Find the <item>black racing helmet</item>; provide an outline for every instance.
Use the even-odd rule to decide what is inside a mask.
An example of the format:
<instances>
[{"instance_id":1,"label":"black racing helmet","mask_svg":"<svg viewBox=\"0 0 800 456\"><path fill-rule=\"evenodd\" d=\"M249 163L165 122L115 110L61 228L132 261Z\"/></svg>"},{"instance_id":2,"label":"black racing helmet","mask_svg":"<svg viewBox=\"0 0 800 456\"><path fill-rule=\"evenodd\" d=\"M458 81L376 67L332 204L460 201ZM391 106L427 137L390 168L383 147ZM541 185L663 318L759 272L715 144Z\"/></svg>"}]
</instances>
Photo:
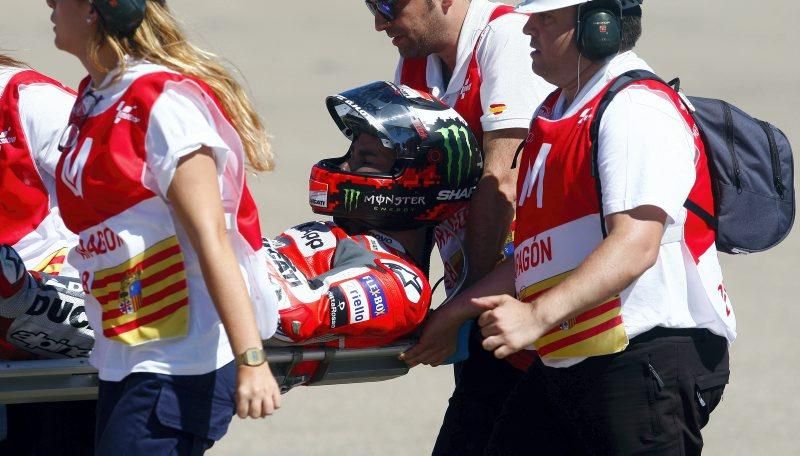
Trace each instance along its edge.
<instances>
[{"instance_id":1,"label":"black racing helmet","mask_svg":"<svg viewBox=\"0 0 800 456\"><path fill-rule=\"evenodd\" d=\"M438 224L467 203L483 172L483 157L476 139L463 118L454 110L427 93L387 82L376 82L327 97L326 104L332 119L347 138L352 142L363 132L376 136L384 146L395 151L394 168L387 174L349 172L341 169L342 164L349 158L352 148L342 157L322 160L312 168L309 185L309 202L314 212L339 218L358 220L378 229L406 229Z\"/></svg>"}]
</instances>

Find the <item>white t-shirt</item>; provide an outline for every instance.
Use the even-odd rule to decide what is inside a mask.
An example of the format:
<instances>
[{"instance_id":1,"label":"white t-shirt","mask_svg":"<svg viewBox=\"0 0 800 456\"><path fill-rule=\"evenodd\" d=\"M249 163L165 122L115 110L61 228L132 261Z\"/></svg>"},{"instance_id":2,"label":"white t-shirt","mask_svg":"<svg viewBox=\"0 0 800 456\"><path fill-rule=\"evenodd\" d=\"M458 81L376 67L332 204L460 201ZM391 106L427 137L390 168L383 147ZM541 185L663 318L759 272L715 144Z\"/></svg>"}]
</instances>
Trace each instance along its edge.
<instances>
[{"instance_id":1,"label":"white t-shirt","mask_svg":"<svg viewBox=\"0 0 800 456\"><path fill-rule=\"evenodd\" d=\"M63 130L66 127L75 97L70 92L51 84L37 83L20 86L18 105L21 124L32 158L50 199L50 214L35 230L14 245L29 269L37 268L42 260L60 248L74 246L78 238L65 227L60 217L55 190L55 170L60 154L57 147ZM13 76L26 69L22 68L0 67L0 95L5 90L8 83ZM59 272L76 278L77 272L66 263Z\"/></svg>"},{"instance_id":2,"label":"white t-shirt","mask_svg":"<svg viewBox=\"0 0 800 456\"><path fill-rule=\"evenodd\" d=\"M656 263L621 293L623 322L628 337L632 338L657 326L669 328L707 328L732 342L735 337L735 317L723 322L715 315L711 305L692 305L688 296L700 296L702 291L687 270L693 262L683 240L683 227L687 214L683 205L695 181L695 162L698 158L693 136L682 116L665 94L639 85L632 85L619 92L608 106L601 119L599 131L598 166L602 189L603 210L606 216L645 205L657 206L668 215L665 233ZM552 118L557 119L573 115L615 78L625 72L636 69L653 70L641 59L630 51L616 56L587 82L571 105L565 109L563 96L557 101ZM718 263L714 247L703 258Z\"/></svg>"},{"instance_id":3,"label":"white t-shirt","mask_svg":"<svg viewBox=\"0 0 800 456\"><path fill-rule=\"evenodd\" d=\"M198 85L190 81L166 82L164 90L151 107L145 142L147 168L142 183L168 204L167 193L179 160L205 146L211 150L216 162L226 220L229 228L235 224L239 184L232 171L245 158L238 134L217 109L210 109L202 100L203 94ZM173 215L172 219L183 255L189 298L189 331L186 337L150 342L133 347L106 340L100 334L90 361L100 369L100 378L116 382L132 372L152 372L176 375L193 375L206 373L219 368L233 360L233 355L227 335L206 286L197 254L179 220ZM277 327L277 310L274 293L267 280L266 259L262 249L254 256L242 236L229 229L229 238L256 311L262 338L270 338ZM119 111L118 101L133 81L140 76L154 71L170 71L162 67L147 63L128 61L129 69L120 80L95 92L102 99L94 110L93 116L112 108ZM100 305L93 297L86 310L92 326L97 328L101 324ZM131 108L129 116L137 116L136 106Z\"/></svg>"},{"instance_id":4,"label":"white t-shirt","mask_svg":"<svg viewBox=\"0 0 800 456\"><path fill-rule=\"evenodd\" d=\"M433 94L451 107L455 105L463 88L472 82L465 80L475 45L484 34L477 53L481 77L481 97L482 111L481 124L484 131L490 131L509 128L528 128L535 109L555 88L533 73L529 38L521 32L528 15L512 13L499 17L487 26L487 21L498 4L485 0L472 0L459 36L455 68L448 84L445 84L441 60L435 55L428 56L426 80ZM505 105L505 110L496 114L491 112L490 105ZM399 83L402 65L402 58L396 70L395 81Z\"/></svg>"},{"instance_id":5,"label":"white t-shirt","mask_svg":"<svg viewBox=\"0 0 800 456\"><path fill-rule=\"evenodd\" d=\"M500 4L485 0L471 0L458 40L455 67L449 82L445 83L441 58L435 55L428 55L426 69L426 82L433 95L452 107L456 105L463 91L469 90L476 81L466 80L470 63L477 43L477 55L480 78L481 126L484 132L512 128L528 129L535 108L556 88L533 73L529 38L521 32L528 18L526 14L508 13L487 24L492 13ZM438 248L446 269L445 287L449 295L457 281L463 264L463 244L466 233L466 207L448 221L450 225L446 231L440 229L436 232ZM403 61L401 57L396 70L395 81L400 83ZM492 110L492 105L503 105L502 110Z\"/></svg>"}]
</instances>

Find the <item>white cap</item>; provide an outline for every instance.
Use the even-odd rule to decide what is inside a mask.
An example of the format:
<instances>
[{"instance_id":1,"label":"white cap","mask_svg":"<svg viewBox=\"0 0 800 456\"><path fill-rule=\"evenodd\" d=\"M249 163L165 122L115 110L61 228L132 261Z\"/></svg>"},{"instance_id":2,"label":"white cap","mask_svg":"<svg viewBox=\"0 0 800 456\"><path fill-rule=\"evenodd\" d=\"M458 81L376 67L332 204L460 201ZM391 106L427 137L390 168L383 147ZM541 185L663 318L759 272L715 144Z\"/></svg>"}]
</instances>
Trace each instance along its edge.
<instances>
[{"instance_id":1,"label":"white cap","mask_svg":"<svg viewBox=\"0 0 800 456\"><path fill-rule=\"evenodd\" d=\"M592 0L523 0L516 7L515 11L523 13L537 13L554 10L584 3Z\"/></svg>"}]
</instances>

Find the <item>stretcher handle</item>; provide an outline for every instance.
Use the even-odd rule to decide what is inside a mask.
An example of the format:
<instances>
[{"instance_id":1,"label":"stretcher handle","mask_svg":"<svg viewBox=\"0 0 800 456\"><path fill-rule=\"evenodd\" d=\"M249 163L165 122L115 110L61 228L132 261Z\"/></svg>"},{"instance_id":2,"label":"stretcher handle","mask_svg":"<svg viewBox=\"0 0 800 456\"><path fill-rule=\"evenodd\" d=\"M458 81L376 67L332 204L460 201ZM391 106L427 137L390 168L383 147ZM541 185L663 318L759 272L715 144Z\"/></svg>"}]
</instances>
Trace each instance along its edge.
<instances>
[{"instance_id":1,"label":"stretcher handle","mask_svg":"<svg viewBox=\"0 0 800 456\"><path fill-rule=\"evenodd\" d=\"M88 363L88 359L49 359L45 360L0 361L0 378L29 377L55 375L67 375L93 374L98 371ZM375 358L397 356L413 344L409 341L382 347L334 350L333 358L343 360L354 360ZM285 347L265 347L269 361L280 363L291 363L297 351L303 351L302 359L309 361L323 361L326 356L326 348L312 348L301 346L289 346Z\"/></svg>"},{"instance_id":2,"label":"stretcher handle","mask_svg":"<svg viewBox=\"0 0 800 456\"><path fill-rule=\"evenodd\" d=\"M333 358L337 360L357 360L375 358L382 358L396 356L411 347L412 343L411 341L381 347L369 348L347 349L335 349L333 352ZM312 348L305 346L288 346L284 347L265 347L268 361L278 363L290 363L296 357L295 353L301 350L303 361L322 361L326 359L326 353L329 353L330 348L321 347L319 348ZM329 359L331 355L327 355Z\"/></svg>"},{"instance_id":3,"label":"stretcher handle","mask_svg":"<svg viewBox=\"0 0 800 456\"><path fill-rule=\"evenodd\" d=\"M45 359L43 360L4 361L0 361L0 378L29 377L55 375L67 375L94 374L98 371L88 363L88 359Z\"/></svg>"}]
</instances>

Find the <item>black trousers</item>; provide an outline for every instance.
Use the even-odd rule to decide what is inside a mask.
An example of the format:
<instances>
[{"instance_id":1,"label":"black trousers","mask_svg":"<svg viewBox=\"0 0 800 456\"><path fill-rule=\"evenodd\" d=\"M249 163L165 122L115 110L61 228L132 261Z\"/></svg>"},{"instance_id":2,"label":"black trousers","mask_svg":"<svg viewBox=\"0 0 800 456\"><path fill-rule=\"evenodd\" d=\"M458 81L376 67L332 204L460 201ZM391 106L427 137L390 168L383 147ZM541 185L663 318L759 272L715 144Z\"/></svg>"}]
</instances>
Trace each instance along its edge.
<instances>
[{"instance_id":1,"label":"black trousers","mask_svg":"<svg viewBox=\"0 0 800 456\"><path fill-rule=\"evenodd\" d=\"M98 400L95 454L99 456L131 456L198 455L203 453L225 435L236 409L235 395L236 387L236 367L233 361L207 374L191 375L171 375L142 372L131 373L120 381L100 381Z\"/></svg>"},{"instance_id":2,"label":"black trousers","mask_svg":"<svg viewBox=\"0 0 800 456\"><path fill-rule=\"evenodd\" d=\"M509 396L497 421L486 449L487 455L631 455L636 454L659 455L693 455L701 453L703 442L700 430L707 424L710 414L720 401L729 377L728 345L725 339L700 328L683 330L656 328L633 339L627 349L617 354L591 358L569 368L550 368L537 361L519 382Z\"/></svg>"},{"instance_id":3,"label":"black trousers","mask_svg":"<svg viewBox=\"0 0 800 456\"><path fill-rule=\"evenodd\" d=\"M469 358L455 367L456 384L447 409L433 452L437 456L463 456L482 455L496 421L509 394L525 373L511 366L508 362L495 358L492 353L485 351L481 345L482 339L479 332L479 326L475 323L469 341Z\"/></svg>"}]
</instances>

